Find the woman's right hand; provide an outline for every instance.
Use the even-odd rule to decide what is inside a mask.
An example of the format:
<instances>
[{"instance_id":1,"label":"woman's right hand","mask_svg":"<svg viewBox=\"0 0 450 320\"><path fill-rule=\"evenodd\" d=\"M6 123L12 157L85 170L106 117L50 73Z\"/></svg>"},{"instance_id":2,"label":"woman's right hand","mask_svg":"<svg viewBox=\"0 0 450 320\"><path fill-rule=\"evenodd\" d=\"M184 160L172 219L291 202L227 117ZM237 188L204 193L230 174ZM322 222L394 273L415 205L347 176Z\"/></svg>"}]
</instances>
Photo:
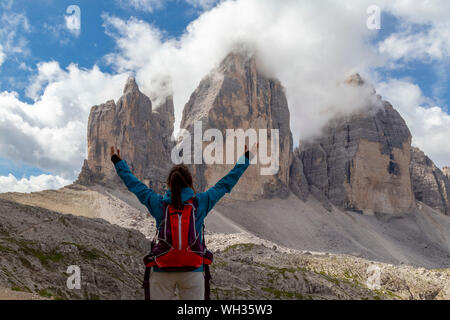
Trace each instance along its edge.
<instances>
[{"instance_id":1,"label":"woman's right hand","mask_svg":"<svg viewBox=\"0 0 450 320\"><path fill-rule=\"evenodd\" d=\"M259 145L259 143L255 143L250 150L250 151L254 156L257 153ZM248 147L249 146L245 145L245 152L246 154L248 150L249 151Z\"/></svg>"},{"instance_id":2,"label":"woman's right hand","mask_svg":"<svg viewBox=\"0 0 450 320\"><path fill-rule=\"evenodd\" d=\"M247 157L247 152L249 152L250 153L249 158L250 159L254 157L257 153L258 151L259 143L255 143L250 150L250 152L247 145L245 145L245 153L244 153Z\"/></svg>"}]
</instances>

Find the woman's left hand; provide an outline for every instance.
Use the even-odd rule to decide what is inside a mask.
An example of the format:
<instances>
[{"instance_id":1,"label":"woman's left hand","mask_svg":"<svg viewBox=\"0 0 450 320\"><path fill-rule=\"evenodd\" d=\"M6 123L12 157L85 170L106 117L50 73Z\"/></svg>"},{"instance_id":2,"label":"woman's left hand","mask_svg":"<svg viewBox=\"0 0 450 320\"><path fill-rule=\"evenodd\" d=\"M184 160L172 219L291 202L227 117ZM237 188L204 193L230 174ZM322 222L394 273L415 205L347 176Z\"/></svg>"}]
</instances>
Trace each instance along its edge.
<instances>
[{"instance_id":1,"label":"woman's left hand","mask_svg":"<svg viewBox=\"0 0 450 320\"><path fill-rule=\"evenodd\" d=\"M111 158L116 152L115 151L115 147L113 146L111 146L110 150L110 154ZM120 149L117 148L117 155L120 159Z\"/></svg>"}]
</instances>

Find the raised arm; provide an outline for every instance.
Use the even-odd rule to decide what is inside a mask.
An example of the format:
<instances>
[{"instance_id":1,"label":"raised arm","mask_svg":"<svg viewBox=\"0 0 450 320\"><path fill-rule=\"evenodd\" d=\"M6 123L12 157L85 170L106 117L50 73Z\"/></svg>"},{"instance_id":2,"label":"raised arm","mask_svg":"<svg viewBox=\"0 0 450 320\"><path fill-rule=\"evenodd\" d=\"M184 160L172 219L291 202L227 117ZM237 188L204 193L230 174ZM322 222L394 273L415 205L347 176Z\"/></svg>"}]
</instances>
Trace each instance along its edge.
<instances>
[{"instance_id":1,"label":"raised arm","mask_svg":"<svg viewBox=\"0 0 450 320\"><path fill-rule=\"evenodd\" d=\"M120 151L118 148L116 154L113 147L111 147L111 160L114 164L117 173L127 187L129 191L135 194L141 203L148 207L153 215L152 208L152 203L158 202L162 197L149 188L137 178L133 174L129 168L126 162L120 158Z\"/></svg>"},{"instance_id":2,"label":"raised arm","mask_svg":"<svg viewBox=\"0 0 450 320\"><path fill-rule=\"evenodd\" d=\"M252 149L252 153L249 152L247 146L245 148L245 154L239 159L237 163L232 170L212 187L206 191L197 195L200 198L204 197L207 204L207 208L206 212L207 214L226 193L230 193L233 188L237 183L242 175L250 164L250 160L257 149L256 143Z\"/></svg>"}]
</instances>

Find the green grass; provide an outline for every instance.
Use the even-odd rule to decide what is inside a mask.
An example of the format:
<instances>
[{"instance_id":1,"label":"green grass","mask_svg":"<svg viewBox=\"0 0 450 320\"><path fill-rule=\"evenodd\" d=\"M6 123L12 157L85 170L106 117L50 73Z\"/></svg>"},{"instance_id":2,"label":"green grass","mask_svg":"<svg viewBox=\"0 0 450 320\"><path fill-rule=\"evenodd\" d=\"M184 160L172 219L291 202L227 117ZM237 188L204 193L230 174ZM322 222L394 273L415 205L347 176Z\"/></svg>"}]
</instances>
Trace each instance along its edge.
<instances>
[{"instance_id":1,"label":"green grass","mask_svg":"<svg viewBox=\"0 0 450 320\"><path fill-rule=\"evenodd\" d=\"M7 247L0 245L0 252L5 253L14 253L14 250L11 249Z\"/></svg>"},{"instance_id":2,"label":"green grass","mask_svg":"<svg viewBox=\"0 0 450 320\"><path fill-rule=\"evenodd\" d=\"M339 285L340 282L338 278L333 277L326 273L322 271L321 271L319 272L318 273L318 274L325 278L328 281L333 283L337 285Z\"/></svg>"},{"instance_id":3,"label":"green grass","mask_svg":"<svg viewBox=\"0 0 450 320\"><path fill-rule=\"evenodd\" d=\"M43 297L48 298L52 298L55 300L67 300L67 298L63 297L60 290L52 287L53 288L40 289L42 290L37 291L37 294ZM56 294L52 292L57 292L57 294Z\"/></svg>"},{"instance_id":4,"label":"green grass","mask_svg":"<svg viewBox=\"0 0 450 320\"><path fill-rule=\"evenodd\" d=\"M9 236L9 232L7 232L7 231L2 229L1 231L0 229L0 236L3 237L8 237Z\"/></svg>"},{"instance_id":5,"label":"green grass","mask_svg":"<svg viewBox=\"0 0 450 320\"><path fill-rule=\"evenodd\" d=\"M374 291L376 295L375 296L375 300L377 296L378 297L382 297L387 296L391 297L395 299L402 299L403 301L403 298L398 295L397 295L391 291L387 290L385 290L375 289Z\"/></svg>"},{"instance_id":6,"label":"green grass","mask_svg":"<svg viewBox=\"0 0 450 320\"><path fill-rule=\"evenodd\" d=\"M12 291L23 292L31 293L31 290L29 288L25 287L14 286L12 287L11 288Z\"/></svg>"},{"instance_id":7,"label":"green grass","mask_svg":"<svg viewBox=\"0 0 450 320\"><path fill-rule=\"evenodd\" d=\"M20 248L26 254L31 255L39 259L42 265L46 266L47 267L52 267L52 263L56 263L61 261L64 259L64 255L54 250L49 251L51 252L46 253L42 251L35 249L31 247Z\"/></svg>"},{"instance_id":8,"label":"green grass","mask_svg":"<svg viewBox=\"0 0 450 320\"><path fill-rule=\"evenodd\" d=\"M213 270L221 268L225 268L228 264L224 261L220 260L221 259L216 258L213 264L210 265L211 270Z\"/></svg>"},{"instance_id":9,"label":"green grass","mask_svg":"<svg viewBox=\"0 0 450 320\"><path fill-rule=\"evenodd\" d=\"M49 298L52 298L53 296L53 294L45 289L41 289L43 290L39 290L37 293L41 296Z\"/></svg>"},{"instance_id":10,"label":"green grass","mask_svg":"<svg viewBox=\"0 0 450 320\"><path fill-rule=\"evenodd\" d=\"M101 300L100 296L94 294L90 294L89 296L89 300Z\"/></svg>"},{"instance_id":11,"label":"green grass","mask_svg":"<svg viewBox=\"0 0 450 320\"><path fill-rule=\"evenodd\" d=\"M255 244L251 243L245 243L241 244L236 244L226 247L223 252L227 253L228 252L235 249L242 249L242 251L248 251L254 248L255 246Z\"/></svg>"},{"instance_id":12,"label":"green grass","mask_svg":"<svg viewBox=\"0 0 450 320\"><path fill-rule=\"evenodd\" d=\"M49 252L44 252L35 248L39 245L37 243L29 240L18 239L10 237L6 237L5 240L18 246L20 251L26 255L35 257L40 260L41 264L46 267L51 268L53 263L58 262L64 259L64 255L60 253L53 249Z\"/></svg>"},{"instance_id":13,"label":"green grass","mask_svg":"<svg viewBox=\"0 0 450 320\"><path fill-rule=\"evenodd\" d=\"M23 284L20 280L21 279L16 278L16 276L10 272L4 267L1 268L1 269L3 273L7 276L7 279L11 286L11 288L20 289L18 290L14 290L16 291L20 291L31 292L31 290Z\"/></svg>"},{"instance_id":14,"label":"green grass","mask_svg":"<svg viewBox=\"0 0 450 320\"><path fill-rule=\"evenodd\" d=\"M296 292L283 291L276 289L268 287L263 287L262 290L271 294L277 299L284 297L291 299L297 299L301 300L310 299L312 298L310 296L306 296L300 293Z\"/></svg>"},{"instance_id":15,"label":"green grass","mask_svg":"<svg viewBox=\"0 0 450 320\"><path fill-rule=\"evenodd\" d=\"M255 263L255 265L265 268L275 271L284 275L287 272L295 273L297 271L304 271L304 269L302 268L283 268L277 267L262 263Z\"/></svg>"},{"instance_id":16,"label":"green grass","mask_svg":"<svg viewBox=\"0 0 450 320\"><path fill-rule=\"evenodd\" d=\"M87 260L96 260L106 256L106 255L97 249L89 249L83 245L75 243L69 242L64 242L61 244L69 245L73 245L77 247L80 252L81 257Z\"/></svg>"}]
</instances>

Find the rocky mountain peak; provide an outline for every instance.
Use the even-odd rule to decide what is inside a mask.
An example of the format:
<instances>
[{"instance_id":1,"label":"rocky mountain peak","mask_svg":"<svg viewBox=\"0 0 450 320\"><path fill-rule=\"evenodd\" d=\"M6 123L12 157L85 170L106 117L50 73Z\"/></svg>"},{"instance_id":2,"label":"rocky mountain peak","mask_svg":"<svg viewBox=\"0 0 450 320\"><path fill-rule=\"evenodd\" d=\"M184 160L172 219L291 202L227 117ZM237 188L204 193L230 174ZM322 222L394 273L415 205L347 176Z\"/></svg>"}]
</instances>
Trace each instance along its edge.
<instances>
[{"instance_id":1,"label":"rocky mountain peak","mask_svg":"<svg viewBox=\"0 0 450 320\"><path fill-rule=\"evenodd\" d=\"M450 167L443 167L443 168L442 170L445 175L450 179Z\"/></svg>"},{"instance_id":2,"label":"rocky mountain peak","mask_svg":"<svg viewBox=\"0 0 450 320\"><path fill-rule=\"evenodd\" d=\"M130 77L127 81L124 90L124 94L116 103L112 100L100 105L91 108L88 124L88 158L85 162L77 182L86 185L98 183L107 183L118 179L110 159L109 150L111 145L119 148L123 159L127 161L137 177L150 185L156 190L163 191L165 187L165 180L170 160L170 154L172 146L171 138L174 122L174 110L172 97L167 97L163 103L158 107L157 111L153 112L152 103L149 97L141 93L134 78Z\"/></svg>"},{"instance_id":3,"label":"rocky mountain peak","mask_svg":"<svg viewBox=\"0 0 450 320\"><path fill-rule=\"evenodd\" d=\"M123 91L124 94L131 92L139 92L139 88L136 82L134 77L131 76L128 78Z\"/></svg>"},{"instance_id":4,"label":"rocky mountain peak","mask_svg":"<svg viewBox=\"0 0 450 320\"><path fill-rule=\"evenodd\" d=\"M350 75L344 82L349 85L354 86L361 86L365 84L366 83L364 79L361 77L359 73L355 73L351 75Z\"/></svg>"},{"instance_id":5,"label":"rocky mountain peak","mask_svg":"<svg viewBox=\"0 0 450 320\"><path fill-rule=\"evenodd\" d=\"M449 169L440 170L427 158L419 152L411 149L411 134L404 120L391 104L373 92L372 106L349 115L334 119L324 128L322 136L308 141L300 141L299 148L293 151L292 135L290 129L290 115L284 88L278 80L267 76L259 68L256 56L244 50L238 50L228 54L219 65L203 78L185 106L180 126L193 134L195 121L201 122L203 133L208 129L217 129L225 139L227 129L235 130L262 129L269 131L267 144L269 148L273 138L270 134L271 128L279 131L279 146L278 171L273 175L260 175L262 165L251 166L228 198L235 200L254 200L276 196L284 197L289 195L289 189L303 201L312 193L326 208L331 209L331 205L362 213L373 214L377 213L404 214L415 207L415 200L419 200L444 213L448 212ZM88 158L83 165L78 183L89 184L117 179L114 169L109 159L109 146L117 145L136 176L158 191L165 189L165 179L171 163L172 138L174 119L173 100L171 96L158 100L156 107L149 98L140 92L134 78L130 77L125 85L124 94L117 103L111 100L101 105L92 107L88 127ZM230 170L233 164L223 164L227 158L224 149L223 162L215 164L197 164L191 166L197 191L202 191L213 185ZM360 74L356 73L345 80L346 84L354 86L371 86ZM203 142L203 150L209 145Z\"/></svg>"},{"instance_id":6,"label":"rocky mountain peak","mask_svg":"<svg viewBox=\"0 0 450 320\"><path fill-rule=\"evenodd\" d=\"M197 88L192 94L184 109L180 127L192 132L195 121L201 121L204 131L211 128L218 129L225 138L227 129L235 130L266 129L270 135L271 129L278 129L280 150L279 165L280 170L274 176L261 176L260 171L260 166L256 165L249 168L250 173L245 175L235 188L230 197L234 199L249 200L270 197L276 194L288 196L289 168L292 151L292 137L289 125L289 110L284 89L278 80L265 76L258 67L255 56L243 50L230 53L226 56L217 68L204 77ZM214 184L231 169L232 165L211 164L213 165L198 165L191 168L195 173L196 188L201 191ZM269 137L268 145L270 150L271 137ZM223 158L226 159L226 151Z\"/></svg>"},{"instance_id":7,"label":"rocky mountain peak","mask_svg":"<svg viewBox=\"0 0 450 320\"><path fill-rule=\"evenodd\" d=\"M256 59L255 55L247 51L239 50L241 51L235 51L231 52L223 59L218 68L218 71L224 74L244 73L246 68L247 67L256 68Z\"/></svg>"},{"instance_id":8,"label":"rocky mountain peak","mask_svg":"<svg viewBox=\"0 0 450 320\"><path fill-rule=\"evenodd\" d=\"M300 141L300 150L295 153L302 163L303 171L291 169L291 172L303 172L311 192L325 203L329 201L338 207L368 214L380 213L399 214L407 212L414 207L414 199L409 171L409 166L411 155L411 134L405 122L398 112L387 101L375 101L383 107L373 106L351 115L332 120L325 128L321 137L308 141ZM355 74L345 81L352 85L362 85L366 84L359 74ZM302 180L301 174L298 180Z\"/></svg>"},{"instance_id":9,"label":"rocky mountain peak","mask_svg":"<svg viewBox=\"0 0 450 320\"><path fill-rule=\"evenodd\" d=\"M413 146L412 150L410 167L411 177L413 185L413 189L416 200L420 201L433 208L440 211L445 214L450 215L450 181L448 175L448 169L446 175L445 170L441 171L427 155L421 150Z\"/></svg>"}]
</instances>

